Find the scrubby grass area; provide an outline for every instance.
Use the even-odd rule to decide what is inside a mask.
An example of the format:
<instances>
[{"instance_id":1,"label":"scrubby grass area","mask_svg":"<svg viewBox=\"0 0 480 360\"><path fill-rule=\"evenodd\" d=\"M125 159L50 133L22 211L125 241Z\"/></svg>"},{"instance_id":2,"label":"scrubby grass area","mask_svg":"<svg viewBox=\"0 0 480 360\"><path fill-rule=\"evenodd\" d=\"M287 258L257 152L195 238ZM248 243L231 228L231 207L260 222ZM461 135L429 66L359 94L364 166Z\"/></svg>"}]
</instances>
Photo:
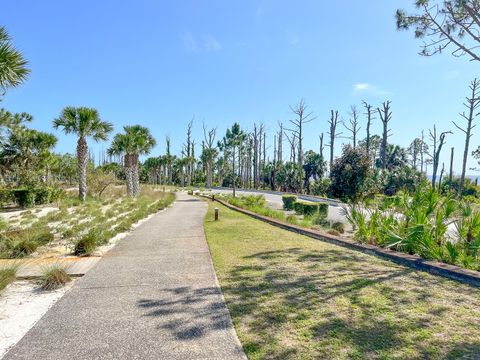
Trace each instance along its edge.
<instances>
[{"instance_id":1,"label":"scrubby grass area","mask_svg":"<svg viewBox=\"0 0 480 360\"><path fill-rule=\"evenodd\" d=\"M15 280L16 276L16 269L14 268L7 268L5 269L0 269L0 291L6 288L9 284Z\"/></svg>"},{"instance_id":2,"label":"scrubby grass area","mask_svg":"<svg viewBox=\"0 0 480 360\"><path fill-rule=\"evenodd\" d=\"M48 291L57 289L62 287L72 280L71 279L66 270L58 266L53 266L44 270L41 279L41 288Z\"/></svg>"},{"instance_id":3,"label":"scrubby grass area","mask_svg":"<svg viewBox=\"0 0 480 360\"><path fill-rule=\"evenodd\" d=\"M46 216L39 217L35 216L35 210L24 211L17 217L11 219L3 231L0 231L0 258L18 258L27 256L35 252L43 245L50 245L55 244L71 248L76 255L89 255L100 245L106 244L116 234L130 230L133 224L153 213L162 209L174 202L175 194L168 192L163 192L157 188L144 186L140 196L134 199L126 196L124 188L112 188L101 198L89 198L83 203L75 196L68 197L60 202L58 210L49 212Z\"/></svg>"},{"instance_id":4,"label":"scrubby grass area","mask_svg":"<svg viewBox=\"0 0 480 360\"><path fill-rule=\"evenodd\" d=\"M238 334L249 359L480 359L480 289L398 265L379 258L332 245L274 227L218 205L210 204L205 223L206 234L216 271ZM220 206L220 221L212 222L214 206Z\"/></svg>"}]
</instances>

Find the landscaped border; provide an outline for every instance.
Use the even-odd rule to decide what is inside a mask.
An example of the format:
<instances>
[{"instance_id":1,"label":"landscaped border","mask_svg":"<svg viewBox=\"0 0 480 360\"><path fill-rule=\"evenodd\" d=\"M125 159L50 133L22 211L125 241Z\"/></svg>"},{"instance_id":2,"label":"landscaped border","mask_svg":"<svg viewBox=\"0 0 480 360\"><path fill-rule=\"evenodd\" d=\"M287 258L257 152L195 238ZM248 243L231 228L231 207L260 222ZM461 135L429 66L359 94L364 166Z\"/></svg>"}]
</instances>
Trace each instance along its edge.
<instances>
[{"instance_id":1,"label":"landscaped border","mask_svg":"<svg viewBox=\"0 0 480 360\"><path fill-rule=\"evenodd\" d=\"M294 232L319 240L333 244L384 258L405 266L462 282L476 287L480 287L480 273L453 265L427 260L418 256L394 251L389 249L367 244L362 244L351 240L328 234L321 233L317 231L290 224L282 221L257 214L248 210L237 207L230 204L213 196L200 195L203 197L219 203L228 208L283 229Z\"/></svg>"}]
</instances>

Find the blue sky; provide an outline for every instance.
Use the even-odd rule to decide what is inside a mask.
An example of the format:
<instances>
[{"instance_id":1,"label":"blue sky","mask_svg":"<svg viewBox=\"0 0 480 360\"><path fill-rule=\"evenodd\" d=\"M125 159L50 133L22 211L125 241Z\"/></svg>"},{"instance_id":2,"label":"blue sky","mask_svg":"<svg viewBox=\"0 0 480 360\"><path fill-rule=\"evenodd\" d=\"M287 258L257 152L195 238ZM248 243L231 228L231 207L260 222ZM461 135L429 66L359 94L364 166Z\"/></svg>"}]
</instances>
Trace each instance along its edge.
<instances>
[{"instance_id":1,"label":"blue sky","mask_svg":"<svg viewBox=\"0 0 480 360\"><path fill-rule=\"evenodd\" d=\"M417 55L421 43L409 32L397 32L393 13L399 7L409 9L414 0L392 1L379 0L311 1L169 1L145 0L114 1L16 0L3 3L0 24L6 26L16 45L29 60L32 73L25 85L8 92L1 105L11 111L26 111L35 116L33 127L55 133L59 138L58 151L75 152L75 138L52 130L51 122L66 105L97 107L104 119L113 122L117 132L126 124L141 124L150 127L159 144L151 154L158 155L164 151L164 136L171 135L174 152L180 151L187 124L194 115L194 134L199 144L202 137L202 120L210 127L217 125L219 136L236 120L248 131L255 122L265 122L272 142L278 121L288 122L291 117L289 106L303 97L318 118L306 127L305 148L318 149L318 134L326 132L330 109L338 109L346 119L351 105L361 106L361 99L376 105L387 99L392 101L393 114L391 142L405 146L435 123L440 130L452 129L451 120L458 120L469 81L480 74L480 66L463 58L457 59L448 54L427 58ZM447 167L449 147L456 146L455 171L459 172L464 139L460 131L448 136L443 158ZM472 149L480 145L480 126L472 139ZM381 133L378 119L373 126L373 132ZM364 137L365 119L361 116L361 137ZM97 151L109 144L91 145ZM476 165L472 158L468 166Z\"/></svg>"}]
</instances>

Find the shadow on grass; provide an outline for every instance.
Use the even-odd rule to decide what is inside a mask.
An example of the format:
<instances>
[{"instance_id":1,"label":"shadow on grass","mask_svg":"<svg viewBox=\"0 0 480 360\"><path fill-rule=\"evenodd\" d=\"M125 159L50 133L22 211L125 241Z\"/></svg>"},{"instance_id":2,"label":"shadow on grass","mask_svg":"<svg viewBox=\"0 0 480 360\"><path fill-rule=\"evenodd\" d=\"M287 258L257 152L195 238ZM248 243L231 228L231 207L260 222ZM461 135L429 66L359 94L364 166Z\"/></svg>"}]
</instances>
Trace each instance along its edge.
<instances>
[{"instance_id":1,"label":"shadow on grass","mask_svg":"<svg viewBox=\"0 0 480 360\"><path fill-rule=\"evenodd\" d=\"M158 328L167 330L178 340L192 340L203 337L209 333L232 328L229 314L222 297L220 289L215 287L191 288L193 287L179 287L162 290L159 299L143 299L138 301L137 306L146 310L144 316L155 317L159 320Z\"/></svg>"},{"instance_id":2,"label":"shadow on grass","mask_svg":"<svg viewBox=\"0 0 480 360\"><path fill-rule=\"evenodd\" d=\"M247 354L256 358L284 359L301 357L330 358L344 357L357 358L480 358L480 341L458 343L458 334L449 320L441 320L445 317L455 317L451 307L465 305L462 300L462 293L468 293L468 289L452 286L453 294L448 295L449 306L429 303L438 296L437 290L446 284L443 279L419 275L415 270L388 263L381 265L365 255L339 250L308 251L296 248L256 253L243 258L244 262L227 273L222 285L234 321L248 330L250 340L243 344ZM285 346L285 339L292 339L292 346ZM461 319L455 326L462 326Z\"/></svg>"}]
</instances>

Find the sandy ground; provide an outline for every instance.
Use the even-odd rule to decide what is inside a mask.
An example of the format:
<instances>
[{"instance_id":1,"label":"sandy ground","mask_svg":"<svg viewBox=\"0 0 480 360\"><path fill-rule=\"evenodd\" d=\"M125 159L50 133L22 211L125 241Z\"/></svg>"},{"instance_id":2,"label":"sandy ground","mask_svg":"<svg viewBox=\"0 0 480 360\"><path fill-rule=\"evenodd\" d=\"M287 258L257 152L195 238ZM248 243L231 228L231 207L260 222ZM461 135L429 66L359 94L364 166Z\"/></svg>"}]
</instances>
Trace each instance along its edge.
<instances>
[{"instance_id":1,"label":"sandy ground","mask_svg":"<svg viewBox=\"0 0 480 360\"><path fill-rule=\"evenodd\" d=\"M72 287L74 280L62 288L54 291L41 291L35 281L16 281L8 286L2 293L0 300L0 358L2 358L10 348L16 344L35 324L48 310L59 299Z\"/></svg>"},{"instance_id":2,"label":"sandy ground","mask_svg":"<svg viewBox=\"0 0 480 360\"><path fill-rule=\"evenodd\" d=\"M27 209L18 209L20 210L2 212L0 213L0 217L4 219L2 220L8 221L11 219L19 216L26 211L30 211ZM49 213L53 211L59 211L58 207L45 207L41 208L37 208L41 211L35 212L37 211L32 211L31 214L37 218L40 218L47 215Z\"/></svg>"}]
</instances>

